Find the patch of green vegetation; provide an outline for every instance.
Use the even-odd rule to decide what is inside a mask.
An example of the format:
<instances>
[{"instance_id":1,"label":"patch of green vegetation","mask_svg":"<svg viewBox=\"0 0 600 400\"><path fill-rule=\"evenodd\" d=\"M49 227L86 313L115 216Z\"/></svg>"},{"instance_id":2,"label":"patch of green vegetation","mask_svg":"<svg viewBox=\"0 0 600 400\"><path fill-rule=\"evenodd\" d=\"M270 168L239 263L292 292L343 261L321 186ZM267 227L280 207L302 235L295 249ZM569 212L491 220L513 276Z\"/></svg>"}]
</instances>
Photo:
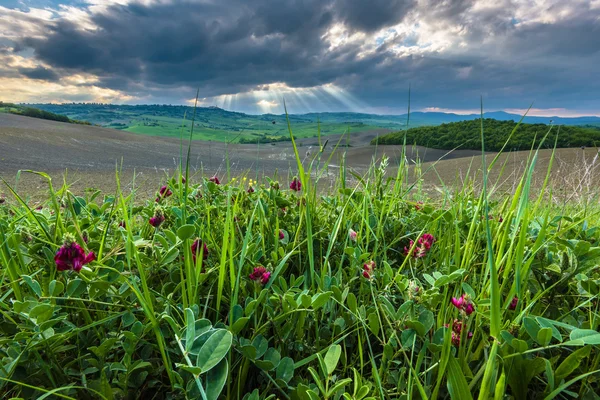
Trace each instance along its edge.
<instances>
[{"instance_id":1,"label":"patch of green vegetation","mask_svg":"<svg viewBox=\"0 0 600 400\"><path fill-rule=\"evenodd\" d=\"M0 111L5 112L35 118L55 121L69 123L87 125L92 125L87 121L83 121L79 120L71 119L65 115L59 114L54 113L36 108L17 105L10 103L4 103L0 101Z\"/></svg>"},{"instance_id":2,"label":"patch of green vegetation","mask_svg":"<svg viewBox=\"0 0 600 400\"><path fill-rule=\"evenodd\" d=\"M558 134L556 147L562 148L600 145L600 129L592 127L568 126L551 126L544 124L520 124L511 139L507 142L512 131L517 127L517 123L513 121L501 121L487 118L483 122L487 150L500 151L506 142L508 150L527 150L533 147L537 147L546 134L550 132L550 139L545 142L544 147L550 148L554 146L554 138ZM438 126L428 126L413 128L400 132L396 132L373 139L372 144L403 144L405 134L407 143L433 148L450 150L455 148L481 150L481 120L470 120L458 122L442 124Z\"/></svg>"}]
</instances>

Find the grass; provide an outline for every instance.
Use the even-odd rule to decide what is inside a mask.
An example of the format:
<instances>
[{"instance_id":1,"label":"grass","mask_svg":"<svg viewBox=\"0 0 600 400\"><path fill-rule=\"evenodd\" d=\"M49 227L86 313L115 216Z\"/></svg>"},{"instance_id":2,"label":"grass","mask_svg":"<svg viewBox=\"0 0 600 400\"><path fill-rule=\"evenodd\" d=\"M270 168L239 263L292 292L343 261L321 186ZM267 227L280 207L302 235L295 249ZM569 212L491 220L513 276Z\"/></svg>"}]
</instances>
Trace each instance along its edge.
<instances>
[{"instance_id":1,"label":"grass","mask_svg":"<svg viewBox=\"0 0 600 400\"><path fill-rule=\"evenodd\" d=\"M116 171L116 192L73 194L68 184L49 185L48 202L40 209L33 209L16 193L0 206L0 360L0 393L7 398L130 398L361 399L448 398L457 399L596 398L599 389L600 346L598 296L600 281L600 209L596 192L559 204L551 201L550 164L545 181L534 191L530 189L539 153L533 148L511 195L494 196L498 180L489 176L487 160L471 167L483 173L483 190L470 179L459 185L444 185L435 199L420 191L420 181L437 166L417 164L410 172L406 159L393 166L386 157L373 161L371 168L361 176L342 166L333 191L323 194L319 187L327 161L324 149L344 143L329 143L316 131L321 150L306 158L295 149L301 191L287 189L292 176L272 178L249 175L228 179L224 172L218 185L212 177L190 176L182 148L180 170L163 184L165 197L139 198L121 191L120 173ZM58 271L55 257L76 246L96 257L79 271ZM288 135L298 135L295 126L288 121ZM491 160L502 165L503 157Z\"/></svg>"}]
</instances>

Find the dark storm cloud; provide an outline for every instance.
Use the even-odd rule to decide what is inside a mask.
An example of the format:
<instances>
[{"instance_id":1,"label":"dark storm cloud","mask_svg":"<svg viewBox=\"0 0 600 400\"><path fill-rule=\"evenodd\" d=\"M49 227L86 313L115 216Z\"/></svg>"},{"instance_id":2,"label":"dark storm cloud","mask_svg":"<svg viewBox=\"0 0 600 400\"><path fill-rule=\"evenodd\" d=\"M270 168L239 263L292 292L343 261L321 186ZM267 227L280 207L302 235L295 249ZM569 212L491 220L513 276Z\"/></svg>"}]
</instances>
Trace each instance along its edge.
<instances>
[{"instance_id":1,"label":"dark storm cloud","mask_svg":"<svg viewBox=\"0 0 600 400\"><path fill-rule=\"evenodd\" d=\"M216 1L165 1L149 4L114 5L89 14L89 20L97 29L83 29L74 19L58 18L36 23L36 28L25 29L15 21L11 26L24 31L10 45L19 51L33 51L34 58L64 74L87 72L99 78L99 86L122 91L140 97L188 99L197 86L205 97L248 91L269 83L283 82L292 87L312 87L332 82L374 106L393 103L404 97L409 81L414 89L417 105L432 106L472 107L481 94L505 108L507 99L575 104L576 99L596 105L599 85L596 73L600 61L599 10L582 1L561 19L518 26L513 11L515 4L512 0L500 0L492 6L469 0L293 0ZM373 34L404 21L409 26L428 26L432 33L445 33L436 39L451 43L438 48L409 30L377 39ZM365 42L350 41L331 47L327 39L331 28L342 25L346 36L361 33ZM35 79L57 80L48 70L36 68L19 72ZM32 16L24 14L24 21L31 25ZM413 46L411 51L401 50Z\"/></svg>"},{"instance_id":2,"label":"dark storm cloud","mask_svg":"<svg viewBox=\"0 0 600 400\"><path fill-rule=\"evenodd\" d=\"M60 77L57 73L49 69L43 67L27 68L18 68L18 72L22 75L28 78L37 80L54 81L58 81Z\"/></svg>"},{"instance_id":3,"label":"dark storm cloud","mask_svg":"<svg viewBox=\"0 0 600 400\"><path fill-rule=\"evenodd\" d=\"M337 0L336 7L340 19L349 25L356 28L361 31L370 32L378 30L394 24L403 19L407 12L411 10L415 5L415 1L411 0Z\"/></svg>"}]
</instances>

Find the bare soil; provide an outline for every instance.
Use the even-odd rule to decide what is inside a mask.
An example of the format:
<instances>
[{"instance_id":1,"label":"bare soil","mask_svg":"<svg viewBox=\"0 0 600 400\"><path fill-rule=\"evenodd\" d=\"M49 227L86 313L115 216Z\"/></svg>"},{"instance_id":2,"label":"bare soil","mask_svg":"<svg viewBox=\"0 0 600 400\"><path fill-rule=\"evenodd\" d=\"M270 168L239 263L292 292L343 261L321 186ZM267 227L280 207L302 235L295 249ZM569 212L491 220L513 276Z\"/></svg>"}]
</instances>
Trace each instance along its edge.
<instances>
[{"instance_id":1,"label":"bare soil","mask_svg":"<svg viewBox=\"0 0 600 400\"><path fill-rule=\"evenodd\" d=\"M181 153L185 161L187 150L187 140L182 143L178 139L148 136L98 127L70 124L0 113L0 176L17 186L17 190L35 200L45 198L48 184L38 175L21 173L16 180L19 170L43 171L51 175L55 186L61 186L64 176L72 191L80 193L89 188L96 188L108 192L115 191L115 170L119 168L123 190L131 189L135 185L141 195L151 195L164 180L178 168ZM193 141L190 149L191 173L197 181L201 175L217 174L222 178L226 173L228 159L232 176L247 174L252 177L269 176L285 181L297 168L291 142L257 145L228 144L219 142ZM469 179L476 179L481 170L481 153L473 150L446 151L410 145L407 149L408 161L420 160L422 170L427 171L425 184L431 192L444 184L462 183ZM322 159L328 166L328 175L335 178L345 151L347 166L359 173L364 173L373 160L385 154L390 157L390 166L397 165L402 146L371 146L370 141L377 136L390 131L383 129L345 135L331 135L323 138L327 143ZM566 191L583 192L585 188L598 187L600 176L598 172L597 149L559 149L552 172L553 182ZM518 152L502 154L492 176L503 190L511 190L522 173L529 152ZM297 139L299 153L306 163L320 149L317 138ZM551 151L543 150L540 155L534 183L539 187L547 169ZM0 186L0 194L7 194L6 188ZM494 157L495 153L488 153L488 163Z\"/></svg>"}]
</instances>

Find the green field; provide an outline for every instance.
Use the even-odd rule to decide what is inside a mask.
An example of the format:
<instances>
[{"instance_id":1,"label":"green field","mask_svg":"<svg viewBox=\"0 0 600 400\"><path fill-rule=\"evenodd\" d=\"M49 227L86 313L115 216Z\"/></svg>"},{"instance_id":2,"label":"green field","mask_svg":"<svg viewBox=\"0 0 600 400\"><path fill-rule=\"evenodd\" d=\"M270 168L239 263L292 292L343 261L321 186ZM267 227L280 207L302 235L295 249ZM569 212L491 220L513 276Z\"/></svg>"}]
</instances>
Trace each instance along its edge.
<instances>
[{"instance_id":1,"label":"green field","mask_svg":"<svg viewBox=\"0 0 600 400\"><path fill-rule=\"evenodd\" d=\"M232 121L228 119L220 119L207 120L199 118L195 121L193 139L198 140L227 141L237 141L242 137L248 140L263 135L288 138L289 134L285 122L280 119L274 125L271 121L243 118ZM136 133L158 136L177 137L183 136L188 137L192 125L192 121L169 117L146 115L132 118L128 124L123 130ZM346 123L320 123L321 135L341 134L348 130L355 133L379 128L376 126L371 126L360 123ZM317 137L318 123L302 121L294 124L293 131L295 137Z\"/></svg>"}]
</instances>

